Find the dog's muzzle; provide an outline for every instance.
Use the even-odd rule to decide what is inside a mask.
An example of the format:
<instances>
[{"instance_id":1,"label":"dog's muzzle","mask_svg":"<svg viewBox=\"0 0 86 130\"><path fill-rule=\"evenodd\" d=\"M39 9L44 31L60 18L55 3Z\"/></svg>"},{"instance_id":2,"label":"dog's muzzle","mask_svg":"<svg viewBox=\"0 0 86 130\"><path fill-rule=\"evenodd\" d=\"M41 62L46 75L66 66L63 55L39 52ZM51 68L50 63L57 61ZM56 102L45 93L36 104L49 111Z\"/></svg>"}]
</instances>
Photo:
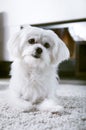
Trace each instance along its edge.
<instances>
[{"instance_id":1,"label":"dog's muzzle","mask_svg":"<svg viewBox=\"0 0 86 130\"><path fill-rule=\"evenodd\" d=\"M36 47L35 54L33 54L31 55L35 58L40 58L43 51L42 48L38 47L37 49Z\"/></svg>"}]
</instances>

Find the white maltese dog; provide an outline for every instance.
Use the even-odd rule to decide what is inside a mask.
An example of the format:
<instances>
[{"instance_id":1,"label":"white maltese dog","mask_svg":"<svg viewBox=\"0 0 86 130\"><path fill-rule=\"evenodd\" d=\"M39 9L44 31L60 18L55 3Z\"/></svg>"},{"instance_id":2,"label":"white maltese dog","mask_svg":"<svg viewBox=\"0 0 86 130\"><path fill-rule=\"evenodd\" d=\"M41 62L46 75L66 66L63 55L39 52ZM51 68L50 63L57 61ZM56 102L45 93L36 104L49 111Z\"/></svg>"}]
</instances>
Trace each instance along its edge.
<instances>
[{"instance_id":1,"label":"white maltese dog","mask_svg":"<svg viewBox=\"0 0 86 130\"><path fill-rule=\"evenodd\" d=\"M8 45L10 55L12 58L13 62L11 68L11 73L10 85L9 87L10 91L9 96L10 94L10 100L13 106L17 109L19 109L25 111L30 111L34 109L35 108L38 110L42 111L57 112L61 112L63 108L62 106L58 105L57 97L56 92L58 89L58 82L56 78L57 76L57 70L58 64L64 60L69 58L69 52L66 46L63 42L53 31L49 30L45 30L40 28L28 26L24 28L17 33L9 40Z\"/></svg>"}]
</instances>

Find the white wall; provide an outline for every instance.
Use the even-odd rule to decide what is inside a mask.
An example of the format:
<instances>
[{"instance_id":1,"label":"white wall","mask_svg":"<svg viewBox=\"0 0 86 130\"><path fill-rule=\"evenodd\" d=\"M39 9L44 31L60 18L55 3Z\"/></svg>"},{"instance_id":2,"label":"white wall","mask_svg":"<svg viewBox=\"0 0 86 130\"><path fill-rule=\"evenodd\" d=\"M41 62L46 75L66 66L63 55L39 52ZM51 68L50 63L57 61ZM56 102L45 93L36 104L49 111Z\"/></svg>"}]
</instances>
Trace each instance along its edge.
<instances>
[{"instance_id":1,"label":"white wall","mask_svg":"<svg viewBox=\"0 0 86 130\"><path fill-rule=\"evenodd\" d=\"M23 24L32 24L41 23L54 22L58 21L74 19L81 18L86 18L86 0L0 0L0 60L7 60L9 59L7 49L7 42L9 38L10 34L14 33L15 31L19 30L19 26ZM2 22L2 18L3 16L3 20Z\"/></svg>"},{"instance_id":2,"label":"white wall","mask_svg":"<svg viewBox=\"0 0 86 130\"><path fill-rule=\"evenodd\" d=\"M85 18L86 16L86 0L0 0L0 12L6 12L8 17L8 24L11 25L29 24L38 23L51 22L55 21L66 20L80 18Z\"/></svg>"}]
</instances>

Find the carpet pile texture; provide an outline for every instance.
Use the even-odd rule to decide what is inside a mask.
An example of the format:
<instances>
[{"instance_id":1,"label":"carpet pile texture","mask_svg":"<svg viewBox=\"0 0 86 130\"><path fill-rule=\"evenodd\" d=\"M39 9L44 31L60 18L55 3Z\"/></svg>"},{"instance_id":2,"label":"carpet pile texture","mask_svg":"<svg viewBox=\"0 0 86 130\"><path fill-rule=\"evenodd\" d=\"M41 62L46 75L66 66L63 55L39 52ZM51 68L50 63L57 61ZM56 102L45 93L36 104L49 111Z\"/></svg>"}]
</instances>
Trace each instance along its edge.
<instances>
[{"instance_id":1,"label":"carpet pile texture","mask_svg":"<svg viewBox=\"0 0 86 130\"><path fill-rule=\"evenodd\" d=\"M60 104L64 106L64 111L62 114L46 112L35 111L33 112L22 112L11 109L5 99L6 97L1 94L0 95L0 130L86 130L86 86L84 85L77 85L65 84L61 84L57 94ZM1 84L0 87L0 91L4 91L5 88L6 90L7 85L5 84Z\"/></svg>"}]
</instances>

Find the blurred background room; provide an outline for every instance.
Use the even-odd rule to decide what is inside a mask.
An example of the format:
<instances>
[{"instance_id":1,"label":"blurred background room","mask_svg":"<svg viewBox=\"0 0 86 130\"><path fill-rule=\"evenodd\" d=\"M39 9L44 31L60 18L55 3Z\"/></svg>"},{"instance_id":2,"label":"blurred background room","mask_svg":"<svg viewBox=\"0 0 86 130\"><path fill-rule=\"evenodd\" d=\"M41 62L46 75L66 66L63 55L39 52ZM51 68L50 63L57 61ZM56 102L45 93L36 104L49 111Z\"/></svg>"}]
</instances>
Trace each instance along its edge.
<instances>
[{"instance_id":1,"label":"blurred background room","mask_svg":"<svg viewBox=\"0 0 86 130\"><path fill-rule=\"evenodd\" d=\"M50 29L56 32L56 33L65 43L69 49L70 53L70 59L60 64L58 72L61 79L66 80L76 80L80 81L82 80L86 81L86 0L37 0L0 0L0 78L9 78L10 65L12 61L11 60L8 53L7 48L7 42L10 36L21 29L23 25L29 25L41 27L46 29Z\"/></svg>"},{"instance_id":2,"label":"blurred background room","mask_svg":"<svg viewBox=\"0 0 86 130\"><path fill-rule=\"evenodd\" d=\"M86 0L0 0L0 130L86 130ZM23 109L18 111L15 106L10 104L8 99L9 99L11 92L8 91L9 85L10 76L9 74L12 61L9 56L7 49L7 44L10 37L12 35L21 29L25 25L30 25L53 30L64 42L67 46L70 52L70 56L69 60L62 62L59 66L58 70L59 76L57 86L55 98L55 102L64 107L63 112L59 113L58 111L59 105L57 109L55 106L56 111L50 110L52 111L39 111L35 109L34 110L35 106L34 97L31 103L34 106L32 111L28 111L28 108L25 112ZM19 97L19 101L25 98L25 102L30 103L26 98L27 92L24 97L22 94L23 88L20 93L16 94L16 102ZM40 91L39 87L34 85L35 95ZM47 98L51 97L52 100L52 96L53 91L48 97L46 97L45 102L47 102ZM37 109L41 102L37 101ZM47 90L42 88L43 92ZM45 104L41 104L42 108ZM27 85L27 80L24 80L26 83ZM50 103L48 104L53 108ZM51 87L50 90L54 90ZM13 83L13 88L15 85ZM15 92L17 90L14 88ZM48 105L45 106L48 108ZM34 96L34 91L33 94Z\"/></svg>"}]
</instances>

